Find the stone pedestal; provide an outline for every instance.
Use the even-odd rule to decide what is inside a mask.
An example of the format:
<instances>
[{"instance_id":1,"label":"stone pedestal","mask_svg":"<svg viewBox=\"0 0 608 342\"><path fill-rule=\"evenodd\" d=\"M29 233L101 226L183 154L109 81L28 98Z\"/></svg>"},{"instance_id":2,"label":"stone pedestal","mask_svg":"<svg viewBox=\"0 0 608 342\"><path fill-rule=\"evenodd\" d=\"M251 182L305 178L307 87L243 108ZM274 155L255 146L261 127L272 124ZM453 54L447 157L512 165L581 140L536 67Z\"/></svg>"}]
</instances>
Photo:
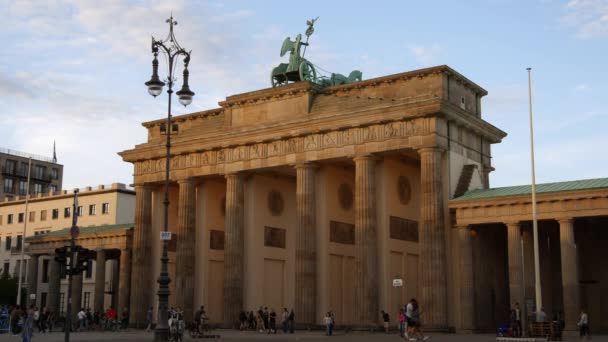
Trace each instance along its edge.
<instances>
[{"instance_id":1,"label":"stone pedestal","mask_svg":"<svg viewBox=\"0 0 608 342\"><path fill-rule=\"evenodd\" d=\"M76 275L72 276L72 288L71 301L72 301L71 308L71 312L72 322L75 326L75 324L78 320L77 315L82 307L82 298L83 278L84 278L83 274L79 274L81 275Z\"/></svg>"},{"instance_id":2,"label":"stone pedestal","mask_svg":"<svg viewBox=\"0 0 608 342\"><path fill-rule=\"evenodd\" d=\"M129 308L130 293L131 273L131 251L128 249L124 249L120 251L119 272L118 299L118 307L116 308L117 312L121 312L125 308Z\"/></svg>"},{"instance_id":3,"label":"stone pedestal","mask_svg":"<svg viewBox=\"0 0 608 342\"><path fill-rule=\"evenodd\" d=\"M243 308L244 252L244 187L242 175L238 174L228 174L226 177L226 205L225 228L224 271L224 325L227 327L234 327L239 317L239 313Z\"/></svg>"},{"instance_id":4,"label":"stone pedestal","mask_svg":"<svg viewBox=\"0 0 608 342\"><path fill-rule=\"evenodd\" d=\"M443 150L436 148L424 148L419 151L421 159L420 228L419 235L421 300L422 321L427 329L438 330L447 330L447 294L446 271L445 214L442 174L442 158Z\"/></svg>"},{"instance_id":5,"label":"stone pedestal","mask_svg":"<svg viewBox=\"0 0 608 342\"><path fill-rule=\"evenodd\" d=\"M355 301L355 321L362 326L377 326L379 311L378 270L378 246L376 211L375 158L369 155L354 157L356 169L355 180L355 252L356 274Z\"/></svg>"},{"instance_id":6,"label":"stone pedestal","mask_svg":"<svg viewBox=\"0 0 608 342\"><path fill-rule=\"evenodd\" d=\"M193 179L178 180L179 188L178 211L177 231L176 229L177 247L175 261L176 265L175 286L175 303L183 310L185 318L193 317L194 299L194 270L195 228L195 183Z\"/></svg>"},{"instance_id":7,"label":"stone pedestal","mask_svg":"<svg viewBox=\"0 0 608 342\"><path fill-rule=\"evenodd\" d=\"M55 255L51 255L51 259L49 261L49 285L48 295L47 306L50 312L54 313L57 318L59 316L60 304L60 291L61 269L61 265L54 260Z\"/></svg>"},{"instance_id":8,"label":"stone pedestal","mask_svg":"<svg viewBox=\"0 0 608 342\"><path fill-rule=\"evenodd\" d=\"M296 166L297 177L296 198L296 257L295 288L295 311L299 317L298 321L303 324L312 325L317 321L316 312L316 281L317 277L316 268L316 240L315 189L315 165L308 164L300 164Z\"/></svg>"},{"instance_id":9,"label":"stone pedestal","mask_svg":"<svg viewBox=\"0 0 608 342\"><path fill-rule=\"evenodd\" d=\"M95 275L95 282L94 301L94 305L93 310L100 312L105 312L104 303L105 293L105 274L106 258L106 254L104 250L99 250L96 252Z\"/></svg>"},{"instance_id":10,"label":"stone pedestal","mask_svg":"<svg viewBox=\"0 0 608 342\"><path fill-rule=\"evenodd\" d=\"M572 218L559 220L560 230L561 269L562 277L564 312L565 330L576 330L578 319L580 312L580 292L578 274L578 259L574 235L574 227Z\"/></svg>"},{"instance_id":11,"label":"stone pedestal","mask_svg":"<svg viewBox=\"0 0 608 342\"><path fill-rule=\"evenodd\" d=\"M523 265L522 242L520 226L519 222L511 222L506 223L508 240L508 270L510 301L511 307L514 303L518 302L521 309L525 304L524 295L523 272Z\"/></svg>"},{"instance_id":12,"label":"stone pedestal","mask_svg":"<svg viewBox=\"0 0 608 342\"><path fill-rule=\"evenodd\" d=\"M475 306L474 299L474 275L473 254L471 236L471 231L468 226L458 226L457 228L459 252L458 269L460 280L460 289L459 293L461 309L460 313L461 325L460 329L467 331L472 331L474 328Z\"/></svg>"},{"instance_id":13,"label":"stone pedestal","mask_svg":"<svg viewBox=\"0 0 608 342\"><path fill-rule=\"evenodd\" d=\"M30 255L30 259L28 262L28 273L27 277L28 287L28 303L33 304L37 302L37 291L38 277L38 273L39 255ZM36 298L31 299L30 294L35 294Z\"/></svg>"},{"instance_id":14,"label":"stone pedestal","mask_svg":"<svg viewBox=\"0 0 608 342\"><path fill-rule=\"evenodd\" d=\"M152 236L151 218L152 198L152 193L150 185L137 185L135 188L136 193L135 222L133 236L133 245L131 285L131 307L130 318L132 325L140 328L145 326L146 322L146 312L151 305L150 300L150 293L155 287L154 276L152 273L150 250L151 251L153 241L157 241L158 237Z\"/></svg>"}]
</instances>

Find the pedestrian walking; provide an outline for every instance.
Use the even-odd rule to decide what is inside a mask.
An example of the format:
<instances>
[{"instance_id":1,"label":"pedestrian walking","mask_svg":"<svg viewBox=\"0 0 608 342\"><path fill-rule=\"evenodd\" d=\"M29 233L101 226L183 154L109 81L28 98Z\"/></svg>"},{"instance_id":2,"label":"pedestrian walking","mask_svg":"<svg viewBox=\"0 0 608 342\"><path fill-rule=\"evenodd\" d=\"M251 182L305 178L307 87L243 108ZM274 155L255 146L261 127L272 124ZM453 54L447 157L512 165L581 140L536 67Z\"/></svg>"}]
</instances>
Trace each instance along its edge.
<instances>
[{"instance_id":1,"label":"pedestrian walking","mask_svg":"<svg viewBox=\"0 0 608 342\"><path fill-rule=\"evenodd\" d=\"M86 326L86 314L84 310L84 308L81 308L77 315L79 325L78 326L77 331L79 331L83 330Z\"/></svg>"},{"instance_id":2,"label":"pedestrian walking","mask_svg":"<svg viewBox=\"0 0 608 342\"><path fill-rule=\"evenodd\" d=\"M244 310L241 310L240 314L239 312L239 319L240 325L239 329L242 331L247 329L247 315L245 311Z\"/></svg>"},{"instance_id":3,"label":"pedestrian walking","mask_svg":"<svg viewBox=\"0 0 608 342\"><path fill-rule=\"evenodd\" d=\"M147 323L146 332L150 332L152 327L153 313L153 307L149 307L146 314L146 319Z\"/></svg>"},{"instance_id":4,"label":"pedestrian walking","mask_svg":"<svg viewBox=\"0 0 608 342\"><path fill-rule=\"evenodd\" d=\"M284 308L281 319L281 322L284 335L285 334L287 334L289 326L289 313L287 310L287 308Z\"/></svg>"},{"instance_id":5,"label":"pedestrian walking","mask_svg":"<svg viewBox=\"0 0 608 342\"><path fill-rule=\"evenodd\" d=\"M430 338L424 335L421 328L420 315L420 308L416 299L412 298L410 302L412 311L411 310L411 315L410 322L408 322L408 327L412 326L411 327L409 335L409 340L414 341L418 339L427 340Z\"/></svg>"},{"instance_id":6,"label":"pedestrian walking","mask_svg":"<svg viewBox=\"0 0 608 342\"><path fill-rule=\"evenodd\" d=\"M32 338L34 326L34 307L35 306L31 305L30 310L23 312L23 316L22 333L21 332L22 338L22 342L30 342Z\"/></svg>"},{"instance_id":7,"label":"pedestrian walking","mask_svg":"<svg viewBox=\"0 0 608 342\"><path fill-rule=\"evenodd\" d=\"M331 317L331 313L328 311L325 316L323 320L323 321L326 326L326 336L332 336L333 326L333 321Z\"/></svg>"},{"instance_id":8,"label":"pedestrian walking","mask_svg":"<svg viewBox=\"0 0 608 342\"><path fill-rule=\"evenodd\" d=\"M580 316L579 321L577 324L579 328L579 338L581 339L588 338L586 339L591 339L588 322L588 316L585 310L583 309L582 308Z\"/></svg>"},{"instance_id":9,"label":"pedestrian walking","mask_svg":"<svg viewBox=\"0 0 608 342\"><path fill-rule=\"evenodd\" d=\"M289 322L289 331L292 335L294 333L295 325L295 315L293 307L291 310L288 318Z\"/></svg>"},{"instance_id":10,"label":"pedestrian walking","mask_svg":"<svg viewBox=\"0 0 608 342\"><path fill-rule=\"evenodd\" d=\"M404 337L405 332L406 318L405 313L403 308L401 308L399 314L398 318L399 322L399 327L400 337Z\"/></svg>"},{"instance_id":11,"label":"pedestrian walking","mask_svg":"<svg viewBox=\"0 0 608 342\"><path fill-rule=\"evenodd\" d=\"M129 322L129 312L127 307L124 307L122 311L121 318L121 327L123 330L128 328Z\"/></svg>"},{"instance_id":12,"label":"pedestrian walking","mask_svg":"<svg viewBox=\"0 0 608 342\"><path fill-rule=\"evenodd\" d=\"M275 308L272 308L270 313L269 316L270 329L268 330L268 334L272 333L275 334L276 334L276 321L277 315L274 309Z\"/></svg>"},{"instance_id":13,"label":"pedestrian walking","mask_svg":"<svg viewBox=\"0 0 608 342\"><path fill-rule=\"evenodd\" d=\"M385 333L389 334L390 318L390 317L388 313L383 310L382 309L381 313L383 321L383 326Z\"/></svg>"},{"instance_id":14,"label":"pedestrian walking","mask_svg":"<svg viewBox=\"0 0 608 342\"><path fill-rule=\"evenodd\" d=\"M264 311L262 313L262 317L264 324L264 330L265 332L269 332L270 328L269 323L269 315L268 308L266 307L264 307Z\"/></svg>"},{"instance_id":15,"label":"pedestrian walking","mask_svg":"<svg viewBox=\"0 0 608 342\"><path fill-rule=\"evenodd\" d=\"M513 337L520 337L521 335L521 313L518 302L515 302L512 307L510 316L511 320L511 325L513 333Z\"/></svg>"}]
</instances>

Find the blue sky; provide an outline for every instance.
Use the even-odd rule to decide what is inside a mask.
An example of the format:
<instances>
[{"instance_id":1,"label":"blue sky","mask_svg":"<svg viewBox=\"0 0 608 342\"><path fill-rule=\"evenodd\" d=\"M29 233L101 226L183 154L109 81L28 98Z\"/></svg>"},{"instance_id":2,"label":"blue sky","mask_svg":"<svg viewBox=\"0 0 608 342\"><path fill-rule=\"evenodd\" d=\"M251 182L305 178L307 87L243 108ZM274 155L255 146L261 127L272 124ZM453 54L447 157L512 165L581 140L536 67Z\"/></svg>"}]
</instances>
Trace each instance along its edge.
<instances>
[{"instance_id":1,"label":"blue sky","mask_svg":"<svg viewBox=\"0 0 608 342\"><path fill-rule=\"evenodd\" d=\"M147 132L139 123L163 117L166 111L166 97L152 99L143 85L151 73L150 35L164 36L168 30L164 21L172 11L178 23L176 34L181 44L192 51L190 86L197 94L188 109L176 108L175 115L214 107L228 95L269 87L270 69L280 62L279 52L283 38L304 32L306 19L320 17L306 53L310 60L327 70L346 73L353 69L362 70L364 79L446 63L490 92L482 101L484 119L510 134L502 143L493 146L493 163L496 169L491 178L492 187L530 183L526 66L533 67L533 81L537 167L537 182L547 182L608 176L608 134L608 92L606 62L608 47L608 0L534 1L308 1L301 3L278 1L12 1L0 0L0 42L0 146L51 156L53 140L57 140L58 158L65 165L64 184L67 188L116 182L132 183L132 165L123 162L116 153L145 141Z\"/></svg>"}]
</instances>

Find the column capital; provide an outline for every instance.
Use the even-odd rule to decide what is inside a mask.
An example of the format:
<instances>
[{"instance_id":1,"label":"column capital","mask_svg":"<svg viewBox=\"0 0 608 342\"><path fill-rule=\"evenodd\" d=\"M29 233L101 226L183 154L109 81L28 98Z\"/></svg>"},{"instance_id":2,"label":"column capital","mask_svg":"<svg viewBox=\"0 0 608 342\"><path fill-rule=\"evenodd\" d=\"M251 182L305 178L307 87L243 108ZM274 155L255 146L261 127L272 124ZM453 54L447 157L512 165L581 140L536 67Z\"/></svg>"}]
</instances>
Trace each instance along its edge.
<instances>
[{"instance_id":1,"label":"column capital","mask_svg":"<svg viewBox=\"0 0 608 342\"><path fill-rule=\"evenodd\" d=\"M518 230L522 226L520 221L508 221L506 222L503 223L507 226L507 228L513 229L517 228Z\"/></svg>"},{"instance_id":2,"label":"column capital","mask_svg":"<svg viewBox=\"0 0 608 342\"><path fill-rule=\"evenodd\" d=\"M420 148L417 150L419 154L428 153L441 153L446 151L446 149L442 147L436 146L431 146L429 147L424 147Z\"/></svg>"},{"instance_id":3,"label":"column capital","mask_svg":"<svg viewBox=\"0 0 608 342\"><path fill-rule=\"evenodd\" d=\"M572 217L559 217L561 218L556 218L560 225L565 224L573 224L574 220L574 218Z\"/></svg>"},{"instance_id":4,"label":"column capital","mask_svg":"<svg viewBox=\"0 0 608 342\"><path fill-rule=\"evenodd\" d=\"M356 155L352 158L355 162L359 160L366 160L375 161L379 160L379 157L376 156L371 154L359 154L357 155Z\"/></svg>"},{"instance_id":5,"label":"column capital","mask_svg":"<svg viewBox=\"0 0 608 342\"><path fill-rule=\"evenodd\" d=\"M177 180L177 182L179 185L184 184L192 184L192 185L196 183L196 179L193 177L188 177L186 178L181 178Z\"/></svg>"},{"instance_id":6,"label":"column capital","mask_svg":"<svg viewBox=\"0 0 608 342\"><path fill-rule=\"evenodd\" d=\"M133 184L133 187L137 193L138 190L152 190L153 186L152 184L148 183L135 183L137 184Z\"/></svg>"},{"instance_id":7,"label":"column capital","mask_svg":"<svg viewBox=\"0 0 608 342\"><path fill-rule=\"evenodd\" d=\"M317 163L311 162L298 162L300 163L296 163L292 166L296 169L317 169L320 167Z\"/></svg>"},{"instance_id":8,"label":"column capital","mask_svg":"<svg viewBox=\"0 0 608 342\"><path fill-rule=\"evenodd\" d=\"M456 224L455 226L454 224L454 228L459 230L464 229L470 229L471 227L471 225L467 224Z\"/></svg>"}]
</instances>

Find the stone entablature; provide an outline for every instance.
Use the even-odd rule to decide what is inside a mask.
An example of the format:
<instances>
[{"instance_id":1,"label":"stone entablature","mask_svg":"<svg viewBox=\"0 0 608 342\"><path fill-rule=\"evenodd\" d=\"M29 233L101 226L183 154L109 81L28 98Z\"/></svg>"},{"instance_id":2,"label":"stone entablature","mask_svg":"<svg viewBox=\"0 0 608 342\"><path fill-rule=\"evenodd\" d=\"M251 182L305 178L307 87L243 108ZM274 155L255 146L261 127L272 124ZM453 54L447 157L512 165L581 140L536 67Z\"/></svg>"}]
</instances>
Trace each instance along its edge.
<instances>
[{"instance_id":1,"label":"stone entablature","mask_svg":"<svg viewBox=\"0 0 608 342\"><path fill-rule=\"evenodd\" d=\"M105 249L130 250L132 245L132 239L133 231L132 227L127 229L120 229L104 232L82 233L76 240L76 244L91 250ZM56 248L65 246L70 240L70 234L57 235L38 237L34 239L25 239L29 244L27 251L28 255L41 254L53 254Z\"/></svg>"},{"instance_id":2,"label":"stone entablature","mask_svg":"<svg viewBox=\"0 0 608 342\"><path fill-rule=\"evenodd\" d=\"M477 224L497 223L530 221L532 217L531 195L527 195L503 197L484 199L456 200L450 201L449 207L456 211L457 226L463 226ZM537 194L537 216L539 220L544 220L608 215L608 189L561 192Z\"/></svg>"},{"instance_id":3,"label":"stone entablature","mask_svg":"<svg viewBox=\"0 0 608 342\"><path fill-rule=\"evenodd\" d=\"M499 142L506 134L477 116L478 110L456 105L450 98L455 83L463 87L464 91L480 97L486 94L484 90L446 66L442 66L364 81L358 83L322 89L311 83L305 82L228 97L226 101L220 103L223 108L176 117L172 123L180 125L178 132L173 137L171 168L173 177L200 176L267 167L356 155L363 150L368 153L435 146L448 149L448 139L468 138L459 140L457 150L490 167L490 144ZM164 137L160 133L160 126L167 122L162 119L144 123L149 131L149 142L120 153L124 160L135 163L135 184L160 181L165 177ZM456 132L460 137L451 137ZM479 138L470 139L473 135Z\"/></svg>"}]
</instances>

